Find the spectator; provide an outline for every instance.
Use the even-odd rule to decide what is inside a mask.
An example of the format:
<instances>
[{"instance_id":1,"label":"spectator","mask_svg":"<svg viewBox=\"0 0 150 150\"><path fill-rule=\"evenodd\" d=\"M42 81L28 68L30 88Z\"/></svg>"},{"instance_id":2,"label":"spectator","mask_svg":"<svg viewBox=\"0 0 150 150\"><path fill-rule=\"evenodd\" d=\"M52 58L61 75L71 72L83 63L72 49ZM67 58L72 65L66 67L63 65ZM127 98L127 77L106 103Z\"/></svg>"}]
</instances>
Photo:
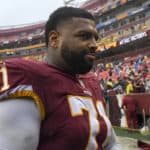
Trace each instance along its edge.
<instances>
[{"instance_id":1,"label":"spectator","mask_svg":"<svg viewBox=\"0 0 150 150\"><path fill-rule=\"evenodd\" d=\"M106 84L106 89L109 90L113 89L114 84L113 83L112 79L109 78Z\"/></svg>"},{"instance_id":2,"label":"spectator","mask_svg":"<svg viewBox=\"0 0 150 150\"><path fill-rule=\"evenodd\" d=\"M132 79L128 78L127 80L126 93L126 94L130 94L134 92L133 81Z\"/></svg>"},{"instance_id":3,"label":"spectator","mask_svg":"<svg viewBox=\"0 0 150 150\"><path fill-rule=\"evenodd\" d=\"M150 79L148 78L146 78L145 81L145 91L146 93L150 93Z\"/></svg>"}]
</instances>

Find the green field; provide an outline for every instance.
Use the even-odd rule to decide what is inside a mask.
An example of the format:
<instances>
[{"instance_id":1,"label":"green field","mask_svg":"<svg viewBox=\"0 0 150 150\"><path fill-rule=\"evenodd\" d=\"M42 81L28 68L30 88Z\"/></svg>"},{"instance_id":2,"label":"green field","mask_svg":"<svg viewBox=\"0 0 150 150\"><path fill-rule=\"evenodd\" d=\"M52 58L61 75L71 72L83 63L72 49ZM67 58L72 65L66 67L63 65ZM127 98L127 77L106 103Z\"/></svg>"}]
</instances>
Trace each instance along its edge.
<instances>
[{"instance_id":1,"label":"green field","mask_svg":"<svg viewBox=\"0 0 150 150\"><path fill-rule=\"evenodd\" d=\"M142 140L150 141L150 131L149 131L142 133L141 134L140 130L136 129L123 128L121 127L113 126L114 129L117 135L118 136L127 137L135 139Z\"/></svg>"}]
</instances>

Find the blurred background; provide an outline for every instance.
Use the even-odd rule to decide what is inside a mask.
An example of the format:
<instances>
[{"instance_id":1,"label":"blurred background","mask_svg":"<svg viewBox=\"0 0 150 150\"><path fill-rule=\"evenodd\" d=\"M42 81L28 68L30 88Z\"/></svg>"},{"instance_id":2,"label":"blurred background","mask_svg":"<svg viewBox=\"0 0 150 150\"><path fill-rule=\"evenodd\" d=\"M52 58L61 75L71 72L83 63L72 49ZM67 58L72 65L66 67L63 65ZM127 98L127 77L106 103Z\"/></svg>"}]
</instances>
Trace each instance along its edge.
<instances>
[{"instance_id":1,"label":"blurred background","mask_svg":"<svg viewBox=\"0 0 150 150\"><path fill-rule=\"evenodd\" d=\"M56 3L54 7L49 4L54 9L62 5L79 7L87 10L93 14L96 18L97 24L97 29L99 34L97 54L97 59L93 68L93 69L99 80L105 100L107 108L107 112L113 126L118 136L130 138L137 140L143 140L147 142L150 141L150 0L64 0ZM47 10L49 8L45 7L41 8L36 5L36 9L43 15L43 19L36 16L31 22L25 23L14 22L17 15L4 20L12 20L12 23L4 23L0 24L0 61L7 59L19 57L19 58L30 59L34 59L40 61L44 61L46 48L45 45L44 33L45 33L44 29L45 23L50 11L53 10L46 11L46 14L42 14L43 9ZM29 15L34 9L29 7L29 11L25 12L16 9L17 13L21 13L22 18ZM11 15L9 11L5 9L6 13ZM135 109L130 110L131 107ZM125 139L119 138L123 141ZM8 6L7 9L11 9ZM33 22L35 18L36 22ZM137 142L135 147L137 148ZM126 142L126 144L130 142Z\"/></svg>"}]
</instances>

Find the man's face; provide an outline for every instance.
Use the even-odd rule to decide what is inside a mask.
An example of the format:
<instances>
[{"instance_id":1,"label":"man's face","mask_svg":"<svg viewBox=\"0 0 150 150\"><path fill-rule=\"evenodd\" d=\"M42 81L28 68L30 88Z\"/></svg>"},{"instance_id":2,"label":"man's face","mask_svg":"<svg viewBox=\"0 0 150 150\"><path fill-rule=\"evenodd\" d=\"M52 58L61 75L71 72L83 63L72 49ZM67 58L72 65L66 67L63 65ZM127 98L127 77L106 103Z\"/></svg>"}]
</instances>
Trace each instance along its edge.
<instances>
[{"instance_id":1,"label":"man's face","mask_svg":"<svg viewBox=\"0 0 150 150\"><path fill-rule=\"evenodd\" d=\"M60 40L59 45L61 60L62 58L65 63L64 63L69 69L72 73L77 74L83 74L88 72L92 68L95 58L96 42L98 35L95 25L94 21L88 19L80 18L73 18L73 20L69 21L62 27L60 27Z\"/></svg>"}]
</instances>

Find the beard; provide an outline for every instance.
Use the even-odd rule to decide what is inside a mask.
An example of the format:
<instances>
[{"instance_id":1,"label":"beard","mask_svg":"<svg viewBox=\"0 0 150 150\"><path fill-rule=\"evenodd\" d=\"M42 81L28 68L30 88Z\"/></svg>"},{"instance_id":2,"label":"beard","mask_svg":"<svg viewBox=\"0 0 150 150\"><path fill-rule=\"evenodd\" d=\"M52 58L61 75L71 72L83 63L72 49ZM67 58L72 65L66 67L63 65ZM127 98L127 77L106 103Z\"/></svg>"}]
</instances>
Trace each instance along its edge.
<instances>
[{"instance_id":1,"label":"beard","mask_svg":"<svg viewBox=\"0 0 150 150\"><path fill-rule=\"evenodd\" d=\"M69 65L70 69L73 74L84 74L90 71L93 65L93 61L88 61L90 60L86 59L86 56L85 56L88 52L88 50L80 50L80 53L78 53L78 50L76 50L72 49L72 50L67 47L69 46L63 45L61 49L61 55L66 63Z\"/></svg>"}]
</instances>

